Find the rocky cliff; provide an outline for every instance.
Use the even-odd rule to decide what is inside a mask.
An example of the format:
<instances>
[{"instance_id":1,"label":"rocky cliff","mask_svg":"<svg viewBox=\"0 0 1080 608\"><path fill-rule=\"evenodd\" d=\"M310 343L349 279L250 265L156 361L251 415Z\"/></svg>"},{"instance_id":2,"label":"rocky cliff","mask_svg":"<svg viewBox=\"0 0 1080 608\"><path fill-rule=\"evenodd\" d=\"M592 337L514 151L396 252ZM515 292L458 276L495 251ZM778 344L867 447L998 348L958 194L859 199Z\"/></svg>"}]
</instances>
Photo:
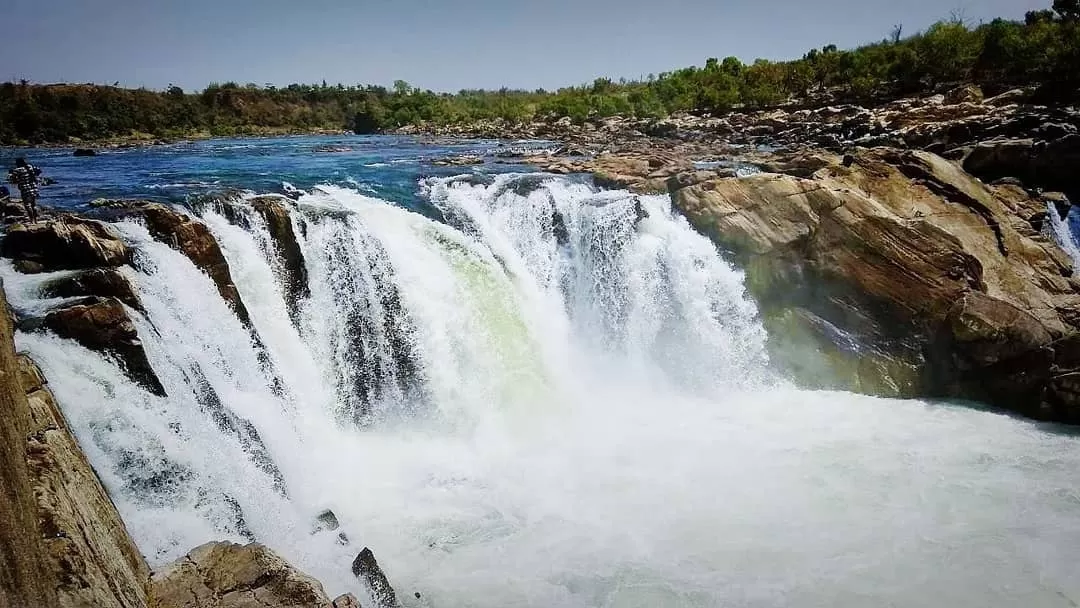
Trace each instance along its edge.
<instances>
[{"instance_id":1,"label":"rocky cliff","mask_svg":"<svg viewBox=\"0 0 1080 608\"><path fill-rule=\"evenodd\" d=\"M124 524L67 425L39 369L28 358L16 355L12 333L12 321L5 298L0 290L0 404L5 409L0 428L0 472L4 477L0 538L3 549L3 576L0 580L0 596L5 606L22 607L44 606L122 608L147 606L146 584L150 575L149 568L125 529Z\"/></svg>"}]
</instances>

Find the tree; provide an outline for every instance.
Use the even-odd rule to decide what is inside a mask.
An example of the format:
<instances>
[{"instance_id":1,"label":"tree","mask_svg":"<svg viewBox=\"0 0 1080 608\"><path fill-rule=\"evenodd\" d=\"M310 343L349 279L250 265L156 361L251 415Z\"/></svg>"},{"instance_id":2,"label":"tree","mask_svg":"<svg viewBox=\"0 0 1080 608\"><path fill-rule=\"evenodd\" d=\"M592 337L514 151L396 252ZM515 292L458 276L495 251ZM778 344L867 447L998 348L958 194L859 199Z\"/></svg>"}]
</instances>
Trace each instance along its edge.
<instances>
[{"instance_id":1,"label":"tree","mask_svg":"<svg viewBox=\"0 0 1080 608\"><path fill-rule=\"evenodd\" d=\"M1080 0L1054 0L1053 5L1053 9L1060 17L1063 21L1073 23L1080 21Z\"/></svg>"}]
</instances>

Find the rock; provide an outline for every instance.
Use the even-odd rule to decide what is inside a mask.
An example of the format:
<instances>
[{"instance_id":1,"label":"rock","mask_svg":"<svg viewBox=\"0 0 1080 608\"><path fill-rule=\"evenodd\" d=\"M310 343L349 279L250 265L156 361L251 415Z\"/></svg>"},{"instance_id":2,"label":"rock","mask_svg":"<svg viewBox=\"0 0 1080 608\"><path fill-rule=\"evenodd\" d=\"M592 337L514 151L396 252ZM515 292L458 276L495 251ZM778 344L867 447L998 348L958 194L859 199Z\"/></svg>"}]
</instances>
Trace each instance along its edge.
<instances>
[{"instance_id":1,"label":"rock","mask_svg":"<svg viewBox=\"0 0 1080 608\"><path fill-rule=\"evenodd\" d=\"M8 200L0 200L0 219L2 223L7 224L23 221L27 218L25 208L22 204Z\"/></svg>"},{"instance_id":2,"label":"rock","mask_svg":"<svg viewBox=\"0 0 1080 608\"><path fill-rule=\"evenodd\" d=\"M82 148L78 149L74 149L73 156L78 157L92 157L97 155L96 150L87 148Z\"/></svg>"},{"instance_id":3,"label":"rock","mask_svg":"<svg viewBox=\"0 0 1080 608\"><path fill-rule=\"evenodd\" d=\"M333 531L340 528L340 524L336 515L332 510L327 509L319 513L316 517L316 531L321 531L326 530Z\"/></svg>"},{"instance_id":4,"label":"rock","mask_svg":"<svg viewBox=\"0 0 1080 608\"><path fill-rule=\"evenodd\" d=\"M952 105L963 103L981 103L984 98L983 92L978 86L972 85L965 85L951 90L944 95L944 103Z\"/></svg>"},{"instance_id":5,"label":"rock","mask_svg":"<svg viewBox=\"0 0 1080 608\"><path fill-rule=\"evenodd\" d=\"M376 560L373 553L369 548L365 547L353 562L352 571L355 576L366 583L378 608L399 608L399 604L394 590L391 586Z\"/></svg>"},{"instance_id":6,"label":"rock","mask_svg":"<svg viewBox=\"0 0 1080 608\"><path fill-rule=\"evenodd\" d=\"M165 390L153 369L144 351L136 329L123 306L118 299L92 296L49 312L44 318L43 325L61 337L71 339L91 350L110 354L118 360L132 379L155 395L164 396Z\"/></svg>"},{"instance_id":7,"label":"rock","mask_svg":"<svg viewBox=\"0 0 1080 608\"><path fill-rule=\"evenodd\" d=\"M1039 188L1062 191L1072 198L1080 200L1080 176L1074 168L1080 165L1080 135L1070 135L1051 142L1039 142L1029 139L1002 140L983 142L975 146L964 160L963 166L966 171L986 181L1009 177L1020 179L1028 188Z\"/></svg>"},{"instance_id":8,"label":"rock","mask_svg":"<svg viewBox=\"0 0 1080 608\"><path fill-rule=\"evenodd\" d=\"M306 264L294 230L289 206L286 199L269 196L262 196L252 199L251 204L263 218L273 239L278 256L282 263L283 281L286 291L286 300L294 325L300 326L300 303L310 295Z\"/></svg>"},{"instance_id":9,"label":"rock","mask_svg":"<svg viewBox=\"0 0 1080 608\"><path fill-rule=\"evenodd\" d=\"M10 314L0 285L0 408L4 413L0 420L0 511L0 605L16 607L59 606L117 608L142 608L148 605L145 585L150 572L102 485L71 432L38 367L28 357L15 355Z\"/></svg>"},{"instance_id":10,"label":"rock","mask_svg":"<svg viewBox=\"0 0 1080 608\"><path fill-rule=\"evenodd\" d=\"M217 241L206 225L184 214L158 203L146 203L137 207L138 213L146 222L148 229L154 237L185 254L195 265L212 279L222 297L245 326L252 327L250 316L232 279L228 264Z\"/></svg>"},{"instance_id":11,"label":"rock","mask_svg":"<svg viewBox=\"0 0 1080 608\"><path fill-rule=\"evenodd\" d=\"M984 104L990 106L998 107L1027 102L1031 96L1030 92L1024 89L1014 89L1001 94L984 100Z\"/></svg>"},{"instance_id":12,"label":"rock","mask_svg":"<svg viewBox=\"0 0 1080 608\"><path fill-rule=\"evenodd\" d=\"M58 219L32 224L16 224L10 227L0 246L0 254L17 262L28 262L34 265L23 265L20 270L48 271L119 266L131 262L131 251L113 229L102 222L69 216L62 216Z\"/></svg>"},{"instance_id":13,"label":"rock","mask_svg":"<svg viewBox=\"0 0 1080 608\"><path fill-rule=\"evenodd\" d=\"M150 585L152 601L149 608L332 608L333 605L318 581L297 570L268 548L256 543L241 545L225 542L211 542L194 549L184 557L154 573Z\"/></svg>"},{"instance_id":14,"label":"rock","mask_svg":"<svg viewBox=\"0 0 1080 608\"><path fill-rule=\"evenodd\" d=\"M361 605L355 595L348 593L340 596L332 601L333 608L361 608Z\"/></svg>"},{"instance_id":15,"label":"rock","mask_svg":"<svg viewBox=\"0 0 1080 608\"><path fill-rule=\"evenodd\" d=\"M42 286L42 296L52 298L66 298L86 296L92 296L111 297L140 312L144 312L142 305L134 286L128 278L115 269L92 269L51 281Z\"/></svg>"},{"instance_id":16,"label":"rock","mask_svg":"<svg viewBox=\"0 0 1080 608\"><path fill-rule=\"evenodd\" d=\"M461 156L456 156L439 159L433 161L432 164L438 166L467 166L484 164L484 160L482 157L474 155L463 155Z\"/></svg>"},{"instance_id":17,"label":"rock","mask_svg":"<svg viewBox=\"0 0 1080 608\"><path fill-rule=\"evenodd\" d=\"M1055 419L1080 422L1080 409L1043 407L1050 378L1054 375L1055 342L1076 333L1080 299L1069 279L1071 264L1056 245L1035 231L1018 232L1017 202L1007 200L948 161L927 153L879 149L855 151L847 168L838 155L810 179L764 173L740 179L718 179L675 190L672 200L689 220L745 266L747 287L759 302L767 323L788 333L803 332L817 351L843 367L848 388L887 395L973 398L1038 417L1051 410Z\"/></svg>"}]
</instances>

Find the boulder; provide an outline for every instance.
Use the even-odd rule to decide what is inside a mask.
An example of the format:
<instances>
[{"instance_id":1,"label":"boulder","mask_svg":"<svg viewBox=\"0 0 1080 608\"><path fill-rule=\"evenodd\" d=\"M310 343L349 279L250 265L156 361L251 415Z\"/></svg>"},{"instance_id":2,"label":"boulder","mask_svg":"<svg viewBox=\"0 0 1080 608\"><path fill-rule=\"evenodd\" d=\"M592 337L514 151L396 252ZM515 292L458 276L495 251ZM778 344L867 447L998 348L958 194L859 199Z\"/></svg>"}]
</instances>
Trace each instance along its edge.
<instances>
[{"instance_id":1,"label":"boulder","mask_svg":"<svg viewBox=\"0 0 1080 608\"><path fill-rule=\"evenodd\" d=\"M365 547L352 563L352 573L365 583L371 592L372 598L376 603L378 608L400 608L396 594L379 565L373 553L369 548Z\"/></svg>"},{"instance_id":2,"label":"boulder","mask_svg":"<svg viewBox=\"0 0 1080 608\"><path fill-rule=\"evenodd\" d=\"M672 201L699 230L710 236L746 269L748 290L758 299L773 338L807 335L815 372L824 367L843 379L842 387L891 396L963 397L977 399L1037 417L1080 422L1080 411L1058 404L1046 408L1050 379L1065 368L1054 360L1055 342L1076 333L1080 299L1071 280L1071 262L1053 242L1033 230L1017 231L1016 201L1009 201L950 162L929 153L878 149L853 151L849 158L836 157L808 178L767 173L739 179L718 179L675 190ZM823 381L818 384L835 388L835 382Z\"/></svg>"},{"instance_id":3,"label":"boulder","mask_svg":"<svg viewBox=\"0 0 1080 608\"><path fill-rule=\"evenodd\" d=\"M332 601L333 608L361 608L359 601L352 593L348 593L340 596Z\"/></svg>"},{"instance_id":4,"label":"boulder","mask_svg":"<svg viewBox=\"0 0 1080 608\"><path fill-rule=\"evenodd\" d=\"M69 269L82 269L100 267L114 267L129 263L131 259L131 251L112 228L102 222L70 216L62 216L56 219L34 224L16 224L10 227L0 246L0 255L23 263L19 269L39 272Z\"/></svg>"},{"instance_id":5,"label":"boulder","mask_svg":"<svg viewBox=\"0 0 1080 608\"><path fill-rule=\"evenodd\" d=\"M89 148L80 148L73 151L73 156L78 157L92 157L97 155L96 150Z\"/></svg>"},{"instance_id":6,"label":"boulder","mask_svg":"<svg viewBox=\"0 0 1080 608\"><path fill-rule=\"evenodd\" d=\"M306 264L294 230L288 199L270 196L261 196L252 199L251 203L255 210L262 216L273 239L278 257L281 261L282 281L286 291L286 302L289 308L289 312L295 325L300 326L300 303L310 295Z\"/></svg>"},{"instance_id":7,"label":"boulder","mask_svg":"<svg viewBox=\"0 0 1080 608\"><path fill-rule=\"evenodd\" d=\"M1029 139L995 140L980 143L972 148L964 160L963 166L966 171L986 181L1009 177L1019 179L1026 187L1062 191L1075 200L1080 200L1080 177L1075 168L1080 165L1080 135L1073 134L1050 142L1041 142Z\"/></svg>"},{"instance_id":8,"label":"boulder","mask_svg":"<svg viewBox=\"0 0 1080 608\"><path fill-rule=\"evenodd\" d=\"M951 90L944 95L944 103L952 105L966 103L980 103L985 99L982 91L977 85L965 85Z\"/></svg>"},{"instance_id":9,"label":"boulder","mask_svg":"<svg viewBox=\"0 0 1080 608\"><path fill-rule=\"evenodd\" d=\"M143 312L143 308L134 286L128 278L115 269L93 269L66 276L49 282L43 285L41 289L43 297L58 298L67 298L89 296L112 297L135 310Z\"/></svg>"},{"instance_id":10,"label":"boulder","mask_svg":"<svg viewBox=\"0 0 1080 608\"><path fill-rule=\"evenodd\" d=\"M149 230L154 237L185 254L193 263L213 280L220 294L245 326L252 327L250 316L232 279L228 264L216 239L205 224L167 206L157 203L146 203L137 207L139 214L145 221Z\"/></svg>"},{"instance_id":11,"label":"boulder","mask_svg":"<svg viewBox=\"0 0 1080 608\"><path fill-rule=\"evenodd\" d=\"M150 608L333 608L332 603L319 582L296 569L268 548L256 543L242 545L226 542L211 542L196 548L182 558L154 573L150 585Z\"/></svg>"},{"instance_id":12,"label":"boulder","mask_svg":"<svg viewBox=\"0 0 1080 608\"><path fill-rule=\"evenodd\" d=\"M164 396L165 390L153 369L142 346L135 325L118 299L92 296L49 312L43 319L42 325L64 338L72 339L88 349L109 354L117 359L125 369L130 378L155 395Z\"/></svg>"}]
</instances>

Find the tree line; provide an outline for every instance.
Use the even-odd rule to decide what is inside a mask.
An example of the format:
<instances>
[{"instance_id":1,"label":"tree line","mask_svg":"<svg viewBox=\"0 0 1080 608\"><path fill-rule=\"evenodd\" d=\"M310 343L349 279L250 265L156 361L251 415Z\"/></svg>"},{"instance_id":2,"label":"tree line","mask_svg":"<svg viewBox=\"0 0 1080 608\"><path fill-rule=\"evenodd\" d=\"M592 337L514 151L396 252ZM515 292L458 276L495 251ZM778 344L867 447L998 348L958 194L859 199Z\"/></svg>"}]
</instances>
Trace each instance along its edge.
<instances>
[{"instance_id":1,"label":"tree line","mask_svg":"<svg viewBox=\"0 0 1080 608\"><path fill-rule=\"evenodd\" d=\"M513 122L566 118L576 122L617 115L656 119L680 112L719 114L735 110L766 108L793 101L812 103L816 99L867 103L936 90L953 83L974 82L991 93L1019 86L1035 86L1047 102L1075 101L1080 86L1080 0L1055 0L1051 9L1029 12L1023 21L998 19L972 27L959 17L944 21L906 38L900 25L882 41L846 51L831 45L809 51L800 59L778 62L760 59L748 65L734 57L707 60L703 67L693 66L633 81L600 78L589 84L551 91L495 90L465 90L452 94L421 90L399 80L392 86L292 85L281 87L231 83L213 84L195 94L173 86L164 91L75 84L39 85L24 82L0 84L0 144L29 144L94 140L118 137L175 138L201 134L215 136L341 129L369 133L418 124L466 124L497 119Z\"/></svg>"}]
</instances>

